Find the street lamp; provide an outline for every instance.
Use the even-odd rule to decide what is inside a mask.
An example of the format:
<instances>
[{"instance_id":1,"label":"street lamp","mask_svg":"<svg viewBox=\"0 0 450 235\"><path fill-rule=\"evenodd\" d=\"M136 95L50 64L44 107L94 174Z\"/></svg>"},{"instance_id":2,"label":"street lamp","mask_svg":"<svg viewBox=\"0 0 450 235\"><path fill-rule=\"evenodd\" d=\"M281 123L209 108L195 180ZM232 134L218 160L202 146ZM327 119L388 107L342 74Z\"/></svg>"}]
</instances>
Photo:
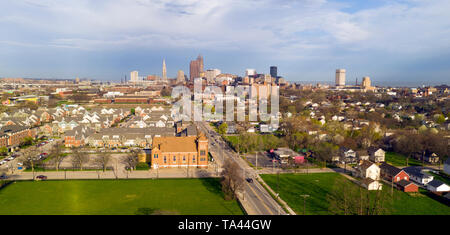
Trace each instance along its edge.
<instances>
[{"instance_id":1,"label":"street lamp","mask_svg":"<svg viewBox=\"0 0 450 235\"><path fill-rule=\"evenodd\" d=\"M310 195L305 194L303 195L299 195L304 198L304 208L303 215L307 214L306 213L306 198L310 196Z\"/></svg>"}]
</instances>

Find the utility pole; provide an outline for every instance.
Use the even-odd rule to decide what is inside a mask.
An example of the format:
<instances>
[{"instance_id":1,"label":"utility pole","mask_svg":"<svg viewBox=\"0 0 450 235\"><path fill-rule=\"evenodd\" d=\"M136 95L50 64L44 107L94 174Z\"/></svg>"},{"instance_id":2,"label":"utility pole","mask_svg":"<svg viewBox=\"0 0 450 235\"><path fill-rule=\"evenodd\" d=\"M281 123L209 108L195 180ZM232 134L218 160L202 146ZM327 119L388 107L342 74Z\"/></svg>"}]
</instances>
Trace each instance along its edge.
<instances>
[{"instance_id":1,"label":"utility pole","mask_svg":"<svg viewBox=\"0 0 450 235\"><path fill-rule=\"evenodd\" d=\"M256 152L255 156L256 154L256 170L258 170L258 152Z\"/></svg>"},{"instance_id":2,"label":"utility pole","mask_svg":"<svg viewBox=\"0 0 450 235\"><path fill-rule=\"evenodd\" d=\"M304 208L303 215L306 215L306 198L310 196L310 195L305 194L303 195L299 195L304 198Z\"/></svg>"}]
</instances>

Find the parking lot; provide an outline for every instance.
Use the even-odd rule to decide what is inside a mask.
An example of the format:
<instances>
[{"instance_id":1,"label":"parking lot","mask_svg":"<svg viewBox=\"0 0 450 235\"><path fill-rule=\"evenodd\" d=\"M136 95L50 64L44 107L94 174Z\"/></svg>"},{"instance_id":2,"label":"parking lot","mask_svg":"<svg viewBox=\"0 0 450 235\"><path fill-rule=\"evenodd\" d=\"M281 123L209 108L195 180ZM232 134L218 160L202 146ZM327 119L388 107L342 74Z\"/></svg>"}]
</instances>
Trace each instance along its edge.
<instances>
[{"instance_id":1,"label":"parking lot","mask_svg":"<svg viewBox=\"0 0 450 235\"><path fill-rule=\"evenodd\" d=\"M256 157L258 162L257 166L259 167L268 168L275 168L279 167L279 164L277 160L275 159L273 163L272 160L273 160L269 153L265 152L258 152L257 154L253 153L254 154L245 154L246 157L249 162L254 166L256 166Z\"/></svg>"},{"instance_id":2,"label":"parking lot","mask_svg":"<svg viewBox=\"0 0 450 235\"><path fill-rule=\"evenodd\" d=\"M22 152L20 152L24 150L20 150L13 153L11 153L0 161L0 170L5 170L9 169L12 170L16 170L20 169L23 165L20 158L22 156ZM50 139L41 142L36 145L36 147L38 147L40 151L38 155L35 157L40 160L44 160L48 157L48 153L50 149L53 144L57 144L61 141L59 140Z\"/></svg>"}]
</instances>

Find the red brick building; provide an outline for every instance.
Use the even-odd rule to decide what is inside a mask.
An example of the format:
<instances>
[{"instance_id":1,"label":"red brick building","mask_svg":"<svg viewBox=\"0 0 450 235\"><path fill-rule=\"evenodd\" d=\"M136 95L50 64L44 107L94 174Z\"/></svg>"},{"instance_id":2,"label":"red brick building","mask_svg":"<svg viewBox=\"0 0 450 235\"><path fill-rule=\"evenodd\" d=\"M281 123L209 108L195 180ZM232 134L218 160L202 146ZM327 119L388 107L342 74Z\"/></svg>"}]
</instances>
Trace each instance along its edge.
<instances>
[{"instance_id":1,"label":"red brick building","mask_svg":"<svg viewBox=\"0 0 450 235\"><path fill-rule=\"evenodd\" d=\"M191 167L204 168L208 167L208 140L202 132L197 136L173 137L154 137L151 154L151 162L152 168L185 167Z\"/></svg>"},{"instance_id":2,"label":"red brick building","mask_svg":"<svg viewBox=\"0 0 450 235\"><path fill-rule=\"evenodd\" d=\"M30 137L34 138L36 134L36 130L29 127L14 125L7 125L9 126L5 126L0 129L0 147L16 147L20 145L24 140L26 137Z\"/></svg>"},{"instance_id":3,"label":"red brick building","mask_svg":"<svg viewBox=\"0 0 450 235\"><path fill-rule=\"evenodd\" d=\"M400 180L400 181L396 183L398 189L404 192L418 192L418 186L415 184L409 181L404 180Z\"/></svg>"},{"instance_id":4,"label":"red brick building","mask_svg":"<svg viewBox=\"0 0 450 235\"><path fill-rule=\"evenodd\" d=\"M380 165L380 172L381 178L385 179L385 180L390 182L392 181L396 183L402 180L409 181L409 175L403 170L388 164L384 162L384 163Z\"/></svg>"}]
</instances>

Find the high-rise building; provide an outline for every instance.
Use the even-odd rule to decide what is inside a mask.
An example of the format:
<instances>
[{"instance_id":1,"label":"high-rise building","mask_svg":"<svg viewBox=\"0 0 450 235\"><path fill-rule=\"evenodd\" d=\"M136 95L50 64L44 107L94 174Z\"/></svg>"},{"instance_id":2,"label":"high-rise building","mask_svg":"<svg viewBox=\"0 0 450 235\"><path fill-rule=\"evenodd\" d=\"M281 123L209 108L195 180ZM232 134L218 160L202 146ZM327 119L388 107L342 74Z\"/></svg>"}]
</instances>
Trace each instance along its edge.
<instances>
[{"instance_id":1,"label":"high-rise building","mask_svg":"<svg viewBox=\"0 0 450 235\"><path fill-rule=\"evenodd\" d=\"M221 72L219 69L208 69L207 71L206 69L205 76L206 78L209 83L213 83L216 77L217 76L222 73Z\"/></svg>"},{"instance_id":2,"label":"high-rise building","mask_svg":"<svg viewBox=\"0 0 450 235\"><path fill-rule=\"evenodd\" d=\"M362 88L370 88L371 86L371 82L370 77L363 77L362 86Z\"/></svg>"},{"instance_id":3,"label":"high-rise building","mask_svg":"<svg viewBox=\"0 0 450 235\"><path fill-rule=\"evenodd\" d=\"M137 82L139 80L138 71L132 71L130 74L130 82Z\"/></svg>"},{"instance_id":4,"label":"high-rise building","mask_svg":"<svg viewBox=\"0 0 450 235\"><path fill-rule=\"evenodd\" d=\"M255 76L256 74L256 70L254 69L246 69L245 76Z\"/></svg>"},{"instance_id":5,"label":"high-rise building","mask_svg":"<svg viewBox=\"0 0 450 235\"><path fill-rule=\"evenodd\" d=\"M185 82L185 78L184 71L180 70L179 70L177 74L177 78L176 82L179 83L183 83Z\"/></svg>"},{"instance_id":6,"label":"high-rise building","mask_svg":"<svg viewBox=\"0 0 450 235\"><path fill-rule=\"evenodd\" d=\"M273 78L277 78L277 66L271 66L270 69L270 74Z\"/></svg>"},{"instance_id":7,"label":"high-rise building","mask_svg":"<svg viewBox=\"0 0 450 235\"><path fill-rule=\"evenodd\" d=\"M165 58L163 61L162 75L162 79L164 80L167 80L167 74L166 67Z\"/></svg>"},{"instance_id":8,"label":"high-rise building","mask_svg":"<svg viewBox=\"0 0 450 235\"><path fill-rule=\"evenodd\" d=\"M201 74L204 70L204 64L203 57L200 55L199 55L196 60L191 61L190 64L190 81L193 82L194 80L194 78L196 78L200 77L200 72Z\"/></svg>"},{"instance_id":9,"label":"high-rise building","mask_svg":"<svg viewBox=\"0 0 450 235\"><path fill-rule=\"evenodd\" d=\"M346 70L344 69L337 69L336 71L336 75L335 82L336 86L345 86L345 82Z\"/></svg>"}]
</instances>

